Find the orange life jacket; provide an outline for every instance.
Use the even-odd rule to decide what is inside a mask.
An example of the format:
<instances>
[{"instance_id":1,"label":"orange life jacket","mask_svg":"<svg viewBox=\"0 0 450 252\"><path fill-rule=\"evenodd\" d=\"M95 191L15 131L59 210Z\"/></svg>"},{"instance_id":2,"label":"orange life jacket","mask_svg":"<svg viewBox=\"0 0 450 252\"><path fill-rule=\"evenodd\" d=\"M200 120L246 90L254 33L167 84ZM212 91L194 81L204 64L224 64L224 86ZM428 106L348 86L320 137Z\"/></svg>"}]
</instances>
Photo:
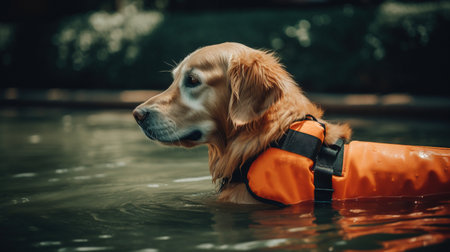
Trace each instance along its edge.
<instances>
[{"instance_id":1,"label":"orange life jacket","mask_svg":"<svg viewBox=\"0 0 450 252\"><path fill-rule=\"evenodd\" d=\"M257 199L264 202L282 206L295 204L305 201L327 202L333 200L342 200L358 198L385 197L418 196L450 192L450 148L427 147L354 141L344 145L343 141L331 146L322 145L325 135L325 127L311 116L307 119L293 123L288 131L278 144L270 147L255 158L246 162L243 167L234 173L231 182L240 180L246 184L249 192Z\"/></svg>"}]
</instances>

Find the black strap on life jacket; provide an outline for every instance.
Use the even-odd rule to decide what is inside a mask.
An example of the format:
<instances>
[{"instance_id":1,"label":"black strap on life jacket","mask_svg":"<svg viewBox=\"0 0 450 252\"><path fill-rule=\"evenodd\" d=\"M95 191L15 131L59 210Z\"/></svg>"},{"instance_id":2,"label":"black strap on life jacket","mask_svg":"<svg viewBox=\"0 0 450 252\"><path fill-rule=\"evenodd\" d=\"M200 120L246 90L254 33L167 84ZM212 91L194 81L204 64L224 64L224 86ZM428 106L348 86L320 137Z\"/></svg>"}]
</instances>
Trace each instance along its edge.
<instances>
[{"instance_id":1,"label":"black strap on life jacket","mask_svg":"<svg viewBox=\"0 0 450 252\"><path fill-rule=\"evenodd\" d=\"M317 137L290 129L283 135L283 136L280 140L270 146L277 148L309 158L313 161L315 161L318 154L322 145L322 141ZM325 136L325 129L326 131L325 125L317 121L315 117L311 115L307 115L304 119L298 121L309 120L315 121L323 127Z\"/></svg>"},{"instance_id":2,"label":"black strap on life jacket","mask_svg":"<svg viewBox=\"0 0 450 252\"><path fill-rule=\"evenodd\" d=\"M276 143L271 145L271 147L279 148L280 149L306 157L314 161L316 158L320 150L322 144L321 140L314 136L293 130L289 129L285 135Z\"/></svg>"},{"instance_id":3,"label":"black strap on life jacket","mask_svg":"<svg viewBox=\"0 0 450 252\"><path fill-rule=\"evenodd\" d=\"M342 171L344 148L344 139L340 139L334 144L329 146L323 145L320 150L314 168L314 182L315 190L314 197L316 203L331 203L332 199L332 194L334 191L332 187L332 175L340 176L342 175Z\"/></svg>"}]
</instances>

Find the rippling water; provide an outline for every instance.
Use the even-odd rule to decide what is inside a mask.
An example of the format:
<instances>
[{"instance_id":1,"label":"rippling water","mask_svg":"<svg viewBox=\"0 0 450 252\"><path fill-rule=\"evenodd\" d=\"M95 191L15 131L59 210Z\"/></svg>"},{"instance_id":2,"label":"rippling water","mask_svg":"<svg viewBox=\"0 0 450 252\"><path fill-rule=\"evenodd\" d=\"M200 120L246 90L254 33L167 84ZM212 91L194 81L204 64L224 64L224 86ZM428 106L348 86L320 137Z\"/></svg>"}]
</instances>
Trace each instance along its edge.
<instances>
[{"instance_id":1,"label":"rippling water","mask_svg":"<svg viewBox=\"0 0 450 252\"><path fill-rule=\"evenodd\" d=\"M134 251L277 250L332 251L381 249L404 250L413 248L426 251L434 249L444 251L450 247L450 197L360 201L348 201L320 207L307 204L280 209L264 206L242 206L215 202L215 186L211 183L208 171L206 147L185 149L163 147L146 139L135 123L129 111L82 111L47 109L0 109L0 247L2 251ZM450 146L449 121L430 121L407 119L391 119L355 117L333 118L350 122L355 130L354 139L423 145Z\"/></svg>"}]
</instances>

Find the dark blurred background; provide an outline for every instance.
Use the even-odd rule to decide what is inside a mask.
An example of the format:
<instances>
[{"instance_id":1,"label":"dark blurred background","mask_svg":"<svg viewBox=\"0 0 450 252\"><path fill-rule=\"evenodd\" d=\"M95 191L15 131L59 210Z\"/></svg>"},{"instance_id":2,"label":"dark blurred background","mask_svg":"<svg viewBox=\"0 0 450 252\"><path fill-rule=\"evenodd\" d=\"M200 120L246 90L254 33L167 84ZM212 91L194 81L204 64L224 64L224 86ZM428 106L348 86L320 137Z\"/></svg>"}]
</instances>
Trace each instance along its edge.
<instances>
[{"instance_id":1,"label":"dark blurred background","mask_svg":"<svg viewBox=\"0 0 450 252\"><path fill-rule=\"evenodd\" d=\"M450 1L389 1L263 0L256 1L182 0L85 0L71 1L49 0L5 0L0 5L0 71L2 87L28 88L109 89L165 89L171 82L171 75L165 72L190 52L202 46L228 41L240 42L255 48L263 48L276 51L289 71L307 92L358 93L398 93L442 95L449 96L450 66Z\"/></svg>"}]
</instances>

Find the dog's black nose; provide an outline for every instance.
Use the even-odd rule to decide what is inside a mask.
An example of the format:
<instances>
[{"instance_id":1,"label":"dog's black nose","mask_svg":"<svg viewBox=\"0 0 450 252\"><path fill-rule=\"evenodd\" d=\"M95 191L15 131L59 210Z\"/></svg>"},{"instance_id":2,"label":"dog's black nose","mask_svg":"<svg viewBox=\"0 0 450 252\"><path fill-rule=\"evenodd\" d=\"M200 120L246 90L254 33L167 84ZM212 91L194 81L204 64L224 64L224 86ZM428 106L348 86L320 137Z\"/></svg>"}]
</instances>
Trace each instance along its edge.
<instances>
[{"instance_id":1,"label":"dog's black nose","mask_svg":"<svg viewBox=\"0 0 450 252\"><path fill-rule=\"evenodd\" d=\"M134 108L133 115L135 119L138 123L143 121L147 115L149 113L144 110L139 108L136 108L135 110Z\"/></svg>"}]
</instances>

